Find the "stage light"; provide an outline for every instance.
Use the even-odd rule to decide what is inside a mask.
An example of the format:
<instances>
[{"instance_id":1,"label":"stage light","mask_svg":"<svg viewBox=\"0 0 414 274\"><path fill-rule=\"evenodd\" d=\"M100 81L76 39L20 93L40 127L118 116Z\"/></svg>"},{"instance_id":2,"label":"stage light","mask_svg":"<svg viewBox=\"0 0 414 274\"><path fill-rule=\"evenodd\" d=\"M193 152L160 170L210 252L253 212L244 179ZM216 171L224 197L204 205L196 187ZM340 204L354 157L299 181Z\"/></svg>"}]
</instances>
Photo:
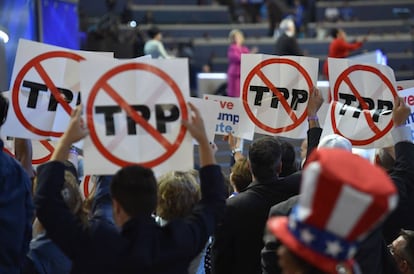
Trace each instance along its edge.
<instances>
[{"instance_id":1,"label":"stage light","mask_svg":"<svg viewBox=\"0 0 414 274\"><path fill-rule=\"evenodd\" d=\"M137 25L136 21L133 20L129 22L129 26L133 28L135 28Z\"/></svg>"},{"instance_id":2,"label":"stage light","mask_svg":"<svg viewBox=\"0 0 414 274\"><path fill-rule=\"evenodd\" d=\"M7 43L9 41L9 37L7 33L4 28L0 26L0 40L1 40L5 43Z\"/></svg>"}]
</instances>

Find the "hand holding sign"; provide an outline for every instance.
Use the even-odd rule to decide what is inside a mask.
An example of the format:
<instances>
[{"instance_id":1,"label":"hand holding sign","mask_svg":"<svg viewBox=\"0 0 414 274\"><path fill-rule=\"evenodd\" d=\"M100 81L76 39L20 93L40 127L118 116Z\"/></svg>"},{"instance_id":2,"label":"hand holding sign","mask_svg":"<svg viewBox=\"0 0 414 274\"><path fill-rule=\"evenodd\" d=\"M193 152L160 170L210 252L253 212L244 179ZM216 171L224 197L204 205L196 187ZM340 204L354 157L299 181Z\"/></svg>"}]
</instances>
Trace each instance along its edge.
<instances>
[{"instance_id":1,"label":"hand holding sign","mask_svg":"<svg viewBox=\"0 0 414 274\"><path fill-rule=\"evenodd\" d=\"M215 162L213 149L212 151L205 129L203 120L199 111L193 104L189 103L190 108L193 113L191 119L187 120L183 119L182 123L188 130L194 139L199 143L200 147L200 166L204 166L216 163Z\"/></svg>"},{"instance_id":2,"label":"hand holding sign","mask_svg":"<svg viewBox=\"0 0 414 274\"><path fill-rule=\"evenodd\" d=\"M318 111L322 105L324 101L324 100L321 93L318 88L314 87L313 87L309 98L307 110L308 117L312 116L316 116Z\"/></svg>"},{"instance_id":3,"label":"hand holding sign","mask_svg":"<svg viewBox=\"0 0 414 274\"><path fill-rule=\"evenodd\" d=\"M410 108L406 103L405 105L404 99L400 97L396 97L395 100L395 105L392 114L392 118L394 125L394 127L397 127L405 124L407 119L409 116L411 112Z\"/></svg>"},{"instance_id":4,"label":"hand holding sign","mask_svg":"<svg viewBox=\"0 0 414 274\"><path fill-rule=\"evenodd\" d=\"M69 150L72 144L82 139L88 135L88 130L85 126L83 121L81 117L82 109L80 104L73 110L69 124L68 128L64 133L58 144L56 149L53 154L51 160L64 161L68 159Z\"/></svg>"}]
</instances>

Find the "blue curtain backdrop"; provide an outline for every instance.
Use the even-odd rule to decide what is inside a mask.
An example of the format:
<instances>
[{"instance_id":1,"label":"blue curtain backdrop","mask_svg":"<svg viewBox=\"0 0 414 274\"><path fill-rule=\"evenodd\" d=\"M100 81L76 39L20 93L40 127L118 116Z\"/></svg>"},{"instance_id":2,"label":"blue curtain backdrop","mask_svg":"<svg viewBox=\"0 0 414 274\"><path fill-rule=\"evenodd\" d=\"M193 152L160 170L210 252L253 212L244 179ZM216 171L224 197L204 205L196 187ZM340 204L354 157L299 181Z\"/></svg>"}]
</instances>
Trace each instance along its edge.
<instances>
[{"instance_id":1,"label":"blue curtain backdrop","mask_svg":"<svg viewBox=\"0 0 414 274\"><path fill-rule=\"evenodd\" d=\"M72 49L80 49L79 40L79 24L77 6L77 1L49 0L42 0L41 3L41 15L40 13L42 24L42 37L38 38L44 43Z\"/></svg>"},{"instance_id":2,"label":"blue curtain backdrop","mask_svg":"<svg viewBox=\"0 0 414 274\"><path fill-rule=\"evenodd\" d=\"M0 91L8 90L10 83L11 74L19 39L22 38L33 40L37 40L37 21L35 5L36 6L35 0L0 0L0 26L5 30L6 30L9 36L9 42L0 47L0 51L4 51L0 56L0 67L2 65L0 77ZM4 43L1 40L0 43Z\"/></svg>"},{"instance_id":3,"label":"blue curtain backdrop","mask_svg":"<svg viewBox=\"0 0 414 274\"><path fill-rule=\"evenodd\" d=\"M77 5L78 1L74 0L0 0L0 28L7 31L10 39L8 43L4 44L0 40L0 91L4 91L9 89L11 76L18 44L20 38L36 41L72 49L80 49L79 43L80 35L79 31ZM38 12L37 6L40 5L40 12Z\"/></svg>"}]
</instances>

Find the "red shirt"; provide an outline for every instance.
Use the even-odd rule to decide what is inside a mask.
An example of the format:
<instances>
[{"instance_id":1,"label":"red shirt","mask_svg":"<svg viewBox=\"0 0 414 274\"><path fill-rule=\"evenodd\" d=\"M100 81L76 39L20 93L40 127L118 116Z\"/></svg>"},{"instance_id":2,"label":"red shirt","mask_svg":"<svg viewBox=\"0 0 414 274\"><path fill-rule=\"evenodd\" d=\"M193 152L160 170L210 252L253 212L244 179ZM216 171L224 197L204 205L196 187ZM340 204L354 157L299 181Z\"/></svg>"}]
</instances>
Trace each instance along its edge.
<instances>
[{"instance_id":1,"label":"red shirt","mask_svg":"<svg viewBox=\"0 0 414 274\"><path fill-rule=\"evenodd\" d=\"M349 56L350 52L359 49L363 44L364 43L360 42L349 43L344 40L340 38L335 38L331 43L329 47L329 50L328 57L339 58L345 58ZM323 73L328 80L328 63L326 59L325 61L323 71Z\"/></svg>"}]
</instances>

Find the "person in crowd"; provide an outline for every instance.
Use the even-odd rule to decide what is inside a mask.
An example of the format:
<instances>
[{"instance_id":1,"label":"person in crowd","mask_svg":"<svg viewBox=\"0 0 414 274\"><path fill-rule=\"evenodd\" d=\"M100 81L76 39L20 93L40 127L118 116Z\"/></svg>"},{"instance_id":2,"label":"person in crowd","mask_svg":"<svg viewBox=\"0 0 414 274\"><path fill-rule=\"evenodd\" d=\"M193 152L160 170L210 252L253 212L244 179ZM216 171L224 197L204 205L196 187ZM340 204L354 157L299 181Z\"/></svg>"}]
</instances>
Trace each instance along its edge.
<instances>
[{"instance_id":1,"label":"person in crowd","mask_svg":"<svg viewBox=\"0 0 414 274\"><path fill-rule=\"evenodd\" d=\"M382 222L385 217L395 208L398 197L396 187L386 173L380 168L372 164L367 160L344 149L321 148L312 152L308 160L303 173L301 189L298 201L292 210L289 216L270 218L267 224L269 230L283 244L277 249L278 261L283 273L360 273L358 265L353 259L361 241Z\"/></svg>"},{"instance_id":2,"label":"person in crowd","mask_svg":"<svg viewBox=\"0 0 414 274\"><path fill-rule=\"evenodd\" d=\"M59 273L63 274L70 273L72 264L70 260L47 235L47 232L37 218L36 218L33 225L34 236L30 243L30 247L24 269L23 274L55 274ZM78 184L78 178L74 165L69 161L65 161L64 179L64 183L62 191L62 196L64 201L70 212L80 219L83 224L87 226L87 213L83 206L83 202Z\"/></svg>"},{"instance_id":3,"label":"person in crowd","mask_svg":"<svg viewBox=\"0 0 414 274\"><path fill-rule=\"evenodd\" d=\"M390 253L394 259L398 266L399 270L402 274L414 274L414 230L409 230L401 229L399 236L390 244L388 246Z\"/></svg>"},{"instance_id":4,"label":"person in crowd","mask_svg":"<svg viewBox=\"0 0 414 274\"><path fill-rule=\"evenodd\" d=\"M14 138L14 144L15 152L14 150L15 158L16 160L21 163L22 167L24 168L28 175L31 180L32 182L35 176L35 171L32 165L32 159L33 151L32 144L31 140L27 139L19 138Z\"/></svg>"},{"instance_id":5,"label":"person in crowd","mask_svg":"<svg viewBox=\"0 0 414 274\"><path fill-rule=\"evenodd\" d=\"M241 61L241 55L245 53L249 53L251 52L248 47L244 46L244 37L243 32L237 29L233 29L229 34L230 45L227 52L228 63L227 76L227 95L231 97L240 97L240 83ZM253 53L257 51L256 49L253 49L252 52Z\"/></svg>"},{"instance_id":6,"label":"person in crowd","mask_svg":"<svg viewBox=\"0 0 414 274\"><path fill-rule=\"evenodd\" d=\"M224 273L228 274L235 273L261 273L260 258L260 251L263 246L263 234L269 210L272 205L285 200L298 193L299 185L289 182L283 178L277 177L280 171L282 151L280 141L274 137L267 136L254 140L249 149L248 156L248 162L251 170L253 181L244 191L233 197L227 200L227 205L224 216L215 233L212 249L212 273L217 274Z\"/></svg>"},{"instance_id":7,"label":"person in crowd","mask_svg":"<svg viewBox=\"0 0 414 274\"><path fill-rule=\"evenodd\" d=\"M179 218L184 218L190 214L196 204L200 199L200 188L196 178L191 170L186 172L180 171L169 171L158 179L158 201L156 211L157 221L163 226L172 221ZM189 267L188 272L190 274L196 274L204 254L202 251L198 256L194 258Z\"/></svg>"},{"instance_id":8,"label":"person in crowd","mask_svg":"<svg viewBox=\"0 0 414 274\"><path fill-rule=\"evenodd\" d=\"M161 31L158 27L154 26L148 30L147 33L149 40L146 41L144 47L144 54L153 56L151 57L155 59L161 58L162 59L166 59L173 58L167 52L162 41L162 33Z\"/></svg>"},{"instance_id":9,"label":"person in crowd","mask_svg":"<svg viewBox=\"0 0 414 274\"><path fill-rule=\"evenodd\" d=\"M231 168L231 172L229 176L230 184L231 184L233 188L233 192L230 196L230 198L245 190L247 187L252 181L252 177L248 163L247 158L243 157L235 161L234 165Z\"/></svg>"},{"instance_id":10,"label":"person in crowd","mask_svg":"<svg viewBox=\"0 0 414 274\"><path fill-rule=\"evenodd\" d=\"M110 187L112 198L114 221L121 231L114 231L111 226L103 222L97 222L85 227L79 218L73 215L64 203L61 193L64 180L64 163L72 143L77 142L88 134L81 118L81 106L77 107L72 114L68 128L61 138L49 162L38 168L38 181L39 185L35 198L37 216L51 238L72 261L72 273L186 273L190 262L204 247L209 236L213 233L216 223L224 209L225 202L223 178L220 168L215 161L199 110L189 103L192 114L190 120L182 120L183 124L199 144L200 162L201 200L195 206L190 215L183 219L177 219L163 227L158 225L152 215L156 208L157 198L157 182L151 169L137 165L123 167L113 176Z\"/></svg>"},{"instance_id":11,"label":"person in crowd","mask_svg":"<svg viewBox=\"0 0 414 274\"><path fill-rule=\"evenodd\" d=\"M303 31L305 23L305 14L306 12L305 7L302 0L294 0L293 3L293 10L295 26L297 31L300 35L303 35Z\"/></svg>"},{"instance_id":12,"label":"person in crowd","mask_svg":"<svg viewBox=\"0 0 414 274\"><path fill-rule=\"evenodd\" d=\"M408 214L413 209L407 203L410 199L407 193L411 187L410 179L414 174L411 174L414 167L409 159L413 158L414 148L411 139L410 131L409 127L403 126L410 113L408 106L404 104L401 98L395 98L396 104L393 114L394 129L392 131L394 139L397 157L391 172L388 172L397 188L400 197L398 206L381 226L375 229L364 241L360 243L360 248L354 257L360 266L362 273L397 273L396 266L390 259L382 234L387 228L395 230L398 226L409 224L410 218ZM278 247L278 243L271 235L267 234L265 238L265 247L262 251L262 260L263 274L281 273L276 263L277 259L275 251ZM334 138L324 138L320 141L319 145L311 141L311 150L314 150L315 144L319 147L323 147L340 148L348 151L352 151L352 146L348 139L336 137ZM270 217L282 215L287 216L290 212L293 206L298 200L300 196L295 196L288 200L272 207L269 214ZM399 216L395 221L392 216ZM312 109L311 99L309 103ZM403 219L409 219L405 223ZM377 165L386 170L376 162Z\"/></svg>"},{"instance_id":13,"label":"person in crowd","mask_svg":"<svg viewBox=\"0 0 414 274\"><path fill-rule=\"evenodd\" d=\"M326 79L329 79L328 70L328 59L329 57L334 58L345 58L349 56L351 52L361 48L366 41L368 37L365 37L360 40L351 43L347 42L347 36L345 30L335 28L331 30L331 35L333 39L329 46L328 58L325 60L323 67L323 73Z\"/></svg>"},{"instance_id":14,"label":"person in crowd","mask_svg":"<svg viewBox=\"0 0 414 274\"><path fill-rule=\"evenodd\" d=\"M19 162L3 151L4 143L0 139L0 173L1 177L0 202L0 273L4 273L17 274L21 272L29 247L30 240L32 236L32 223L34 215L34 211L32 199L31 182L27 173ZM8 107L8 100L0 93L0 127L4 123L7 117Z\"/></svg>"},{"instance_id":15,"label":"person in crowd","mask_svg":"<svg viewBox=\"0 0 414 274\"><path fill-rule=\"evenodd\" d=\"M283 141L282 144L282 167L281 171L279 175L281 177L285 177L290 175L298 171L298 168L296 160L296 154L295 149L293 145L287 141Z\"/></svg>"},{"instance_id":16,"label":"person in crowd","mask_svg":"<svg viewBox=\"0 0 414 274\"><path fill-rule=\"evenodd\" d=\"M281 21L278 32L276 40L275 49L275 54L280 56L285 55L294 55L299 56L304 55L298 44L296 37L296 30L295 23L292 18L288 17Z\"/></svg>"},{"instance_id":17,"label":"person in crowd","mask_svg":"<svg viewBox=\"0 0 414 274\"><path fill-rule=\"evenodd\" d=\"M394 239L398 237L401 228L414 230L414 219L412 213L414 209L414 183L412 179L414 176L414 161L412 160L414 157L414 145L412 142L412 135L410 127L406 126L406 121L411 113L410 109L405 103L403 98L397 97L395 100L395 104L393 110L393 122L395 127L391 133L393 138L396 143L394 147L395 153L395 162L393 168L388 172L398 189L400 198L396 210L387 219L382 228L382 233L387 244L391 243ZM406 140L406 142L397 142L399 139ZM402 111L402 115L398 114Z\"/></svg>"}]
</instances>

